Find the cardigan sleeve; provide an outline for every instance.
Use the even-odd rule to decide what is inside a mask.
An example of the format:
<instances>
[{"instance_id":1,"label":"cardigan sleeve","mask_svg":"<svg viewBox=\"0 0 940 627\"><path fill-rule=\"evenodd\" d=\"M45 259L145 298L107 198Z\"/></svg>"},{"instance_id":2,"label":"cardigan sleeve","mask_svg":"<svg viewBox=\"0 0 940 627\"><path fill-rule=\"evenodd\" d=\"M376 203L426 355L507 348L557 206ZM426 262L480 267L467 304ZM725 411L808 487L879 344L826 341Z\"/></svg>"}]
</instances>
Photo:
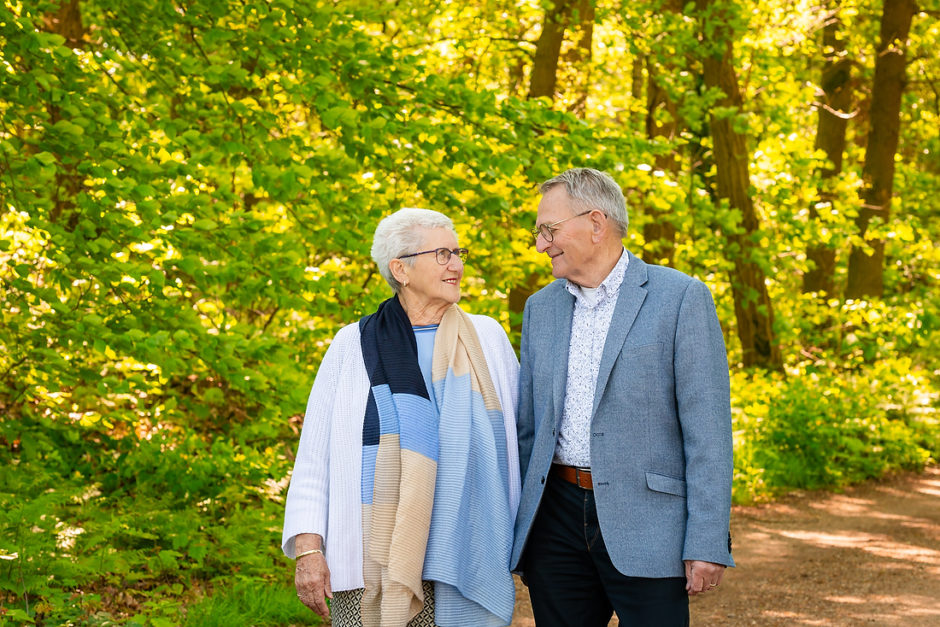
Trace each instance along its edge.
<instances>
[{"instance_id":1,"label":"cardigan sleeve","mask_svg":"<svg viewBox=\"0 0 940 627\"><path fill-rule=\"evenodd\" d=\"M298 535L304 533L315 533L322 537L325 545L329 542L328 535L330 445L331 423L336 396L345 388L340 380L343 364L349 351L358 335L355 325L349 325L338 332L327 351L318 369L308 401L293 471L286 501L282 543L282 548L286 556L293 559L295 555L294 539Z\"/></svg>"}]
</instances>

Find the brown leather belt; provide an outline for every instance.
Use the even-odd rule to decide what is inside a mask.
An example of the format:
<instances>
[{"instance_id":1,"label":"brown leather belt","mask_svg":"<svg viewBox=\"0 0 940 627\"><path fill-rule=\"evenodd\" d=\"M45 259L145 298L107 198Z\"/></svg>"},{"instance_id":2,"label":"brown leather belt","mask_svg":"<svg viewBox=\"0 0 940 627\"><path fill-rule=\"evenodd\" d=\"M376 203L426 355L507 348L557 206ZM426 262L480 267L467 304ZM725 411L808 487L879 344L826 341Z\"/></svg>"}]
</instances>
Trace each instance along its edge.
<instances>
[{"instance_id":1,"label":"brown leather belt","mask_svg":"<svg viewBox=\"0 0 940 627\"><path fill-rule=\"evenodd\" d=\"M588 469L583 469L575 467L557 464L553 463L551 467L551 474L568 482L574 484L583 489L593 490L591 471Z\"/></svg>"}]
</instances>

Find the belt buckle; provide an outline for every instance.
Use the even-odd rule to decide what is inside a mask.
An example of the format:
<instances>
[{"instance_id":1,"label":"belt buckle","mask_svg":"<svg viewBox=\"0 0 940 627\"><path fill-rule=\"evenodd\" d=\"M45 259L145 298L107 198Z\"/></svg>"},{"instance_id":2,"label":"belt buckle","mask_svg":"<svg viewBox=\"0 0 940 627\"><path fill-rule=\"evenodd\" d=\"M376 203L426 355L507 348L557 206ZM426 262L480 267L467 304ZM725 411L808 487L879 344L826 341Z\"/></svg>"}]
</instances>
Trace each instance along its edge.
<instances>
[{"instance_id":1,"label":"belt buckle","mask_svg":"<svg viewBox=\"0 0 940 627\"><path fill-rule=\"evenodd\" d=\"M575 467L575 471L576 485L583 489L593 489L593 485L590 478L590 471L585 471L581 468ZM587 484L586 486L582 484L582 473L584 472L588 475Z\"/></svg>"}]
</instances>

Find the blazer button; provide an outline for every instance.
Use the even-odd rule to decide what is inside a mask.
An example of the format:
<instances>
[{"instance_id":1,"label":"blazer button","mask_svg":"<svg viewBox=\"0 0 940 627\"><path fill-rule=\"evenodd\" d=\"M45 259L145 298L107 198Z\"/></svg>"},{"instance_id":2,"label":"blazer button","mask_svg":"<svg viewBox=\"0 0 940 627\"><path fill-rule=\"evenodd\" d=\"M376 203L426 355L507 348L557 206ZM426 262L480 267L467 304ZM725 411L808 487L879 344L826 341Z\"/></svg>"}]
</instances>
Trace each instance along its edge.
<instances>
[{"instance_id":1,"label":"blazer button","mask_svg":"<svg viewBox=\"0 0 940 627\"><path fill-rule=\"evenodd\" d=\"M540 480L541 484L545 485L544 484L545 482L545 478L543 475Z\"/></svg>"}]
</instances>

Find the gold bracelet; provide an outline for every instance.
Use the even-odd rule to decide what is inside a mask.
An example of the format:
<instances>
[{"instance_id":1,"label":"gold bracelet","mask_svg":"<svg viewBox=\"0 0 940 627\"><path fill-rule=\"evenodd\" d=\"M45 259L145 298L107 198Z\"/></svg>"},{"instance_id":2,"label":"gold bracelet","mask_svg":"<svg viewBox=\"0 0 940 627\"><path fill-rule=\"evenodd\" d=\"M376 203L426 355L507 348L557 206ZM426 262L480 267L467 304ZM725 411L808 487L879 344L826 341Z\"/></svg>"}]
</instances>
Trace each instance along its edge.
<instances>
[{"instance_id":1,"label":"gold bracelet","mask_svg":"<svg viewBox=\"0 0 940 627\"><path fill-rule=\"evenodd\" d=\"M304 556L312 554L323 554L323 551L320 549L312 549L305 551L296 555L295 559L298 559Z\"/></svg>"}]
</instances>

